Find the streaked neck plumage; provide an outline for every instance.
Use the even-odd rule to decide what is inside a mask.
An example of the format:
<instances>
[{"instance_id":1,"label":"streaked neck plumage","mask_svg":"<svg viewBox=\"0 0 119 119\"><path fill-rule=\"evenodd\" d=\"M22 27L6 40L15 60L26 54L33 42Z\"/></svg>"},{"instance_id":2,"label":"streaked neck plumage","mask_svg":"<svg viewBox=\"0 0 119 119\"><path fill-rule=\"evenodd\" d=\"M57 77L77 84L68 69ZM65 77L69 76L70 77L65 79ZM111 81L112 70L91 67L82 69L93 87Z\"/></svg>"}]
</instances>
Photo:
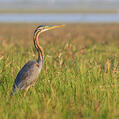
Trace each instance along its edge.
<instances>
[{"instance_id":1,"label":"streaked neck plumage","mask_svg":"<svg viewBox=\"0 0 119 119\"><path fill-rule=\"evenodd\" d=\"M44 53L42 48L39 44L38 39L41 32L40 31L36 31L38 32L34 33L34 43L36 50L37 48L38 54L38 58L37 62L40 64L41 62L43 65L43 59Z\"/></svg>"}]
</instances>

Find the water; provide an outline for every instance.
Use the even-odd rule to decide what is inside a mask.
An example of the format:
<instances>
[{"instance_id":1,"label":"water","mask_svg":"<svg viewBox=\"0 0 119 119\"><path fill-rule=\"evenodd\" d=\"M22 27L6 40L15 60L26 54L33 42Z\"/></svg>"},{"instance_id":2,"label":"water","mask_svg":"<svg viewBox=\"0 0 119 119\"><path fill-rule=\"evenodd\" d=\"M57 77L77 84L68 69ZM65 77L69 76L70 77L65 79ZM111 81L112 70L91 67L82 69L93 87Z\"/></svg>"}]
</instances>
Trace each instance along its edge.
<instances>
[{"instance_id":1,"label":"water","mask_svg":"<svg viewBox=\"0 0 119 119\"><path fill-rule=\"evenodd\" d=\"M108 23L119 22L119 14L74 14L68 13L70 14L0 14L0 22L9 23L18 23L16 22L30 23L34 22L41 23L52 23L56 22L63 23Z\"/></svg>"}]
</instances>

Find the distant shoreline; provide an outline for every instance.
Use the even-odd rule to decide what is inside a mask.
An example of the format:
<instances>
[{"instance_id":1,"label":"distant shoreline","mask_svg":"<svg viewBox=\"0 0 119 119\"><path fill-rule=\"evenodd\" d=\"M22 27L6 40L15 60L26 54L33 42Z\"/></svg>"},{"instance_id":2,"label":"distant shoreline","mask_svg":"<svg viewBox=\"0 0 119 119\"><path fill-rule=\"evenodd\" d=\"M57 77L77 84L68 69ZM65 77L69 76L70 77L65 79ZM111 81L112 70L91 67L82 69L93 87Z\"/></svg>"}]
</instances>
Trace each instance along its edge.
<instances>
[{"instance_id":1,"label":"distant shoreline","mask_svg":"<svg viewBox=\"0 0 119 119\"><path fill-rule=\"evenodd\" d=\"M118 13L118 11L116 10L92 10L86 9L88 10L84 9L86 10L81 9L83 10L41 10L43 9L39 10L35 9L37 10L29 10L25 9L27 10L23 9L9 9L11 10L7 9L0 9L0 13L5 13L3 14L8 13L20 13L18 14L23 13L28 13L26 14L31 13L42 13L40 14L49 13L81 13L85 14L90 13L94 13L98 14L99 12L99 14L103 13L107 13L105 14L110 13L108 14L113 13Z\"/></svg>"},{"instance_id":2,"label":"distant shoreline","mask_svg":"<svg viewBox=\"0 0 119 119\"><path fill-rule=\"evenodd\" d=\"M114 22L119 23L119 13L100 13L102 14L94 13L95 14L91 13L83 13L85 14L81 13L49 13L51 12L47 13L32 13L28 12L30 13L0 13L0 22L5 23L3 22L8 23L22 22L25 23L116 23Z\"/></svg>"}]
</instances>

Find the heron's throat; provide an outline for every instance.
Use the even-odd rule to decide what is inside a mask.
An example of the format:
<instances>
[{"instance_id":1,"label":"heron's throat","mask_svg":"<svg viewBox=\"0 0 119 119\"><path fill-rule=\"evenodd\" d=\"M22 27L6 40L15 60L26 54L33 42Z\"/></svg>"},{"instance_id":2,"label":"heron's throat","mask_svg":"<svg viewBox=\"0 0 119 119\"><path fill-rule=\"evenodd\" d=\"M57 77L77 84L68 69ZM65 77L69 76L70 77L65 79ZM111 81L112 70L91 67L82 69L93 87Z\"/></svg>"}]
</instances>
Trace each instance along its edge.
<instances>
[{"instance_id":1,"label":"heron's throat","mask_svg":"<svg viewBox=\"0 0 119 119\"><path fill-rule=\"evenodd\" d=\"M38 40L39 38L40 32L37 32L36 35L35 40L34 38L35 42L35 46L38 52L38 63L42 62L43 64L43 59L44 53L42 48L39 44Z\"/></svg>"}]
</instances>

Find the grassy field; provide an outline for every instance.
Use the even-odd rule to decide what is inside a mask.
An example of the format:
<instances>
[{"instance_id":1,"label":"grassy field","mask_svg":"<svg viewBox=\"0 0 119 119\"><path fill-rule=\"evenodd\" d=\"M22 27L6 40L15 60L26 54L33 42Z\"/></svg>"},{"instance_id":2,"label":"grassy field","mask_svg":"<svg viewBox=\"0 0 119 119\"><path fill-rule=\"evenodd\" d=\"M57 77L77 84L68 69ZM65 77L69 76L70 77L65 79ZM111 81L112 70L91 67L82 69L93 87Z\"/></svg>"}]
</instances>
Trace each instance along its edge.
<instances>
[{"instance_id":1,"label":"grassy field","mask_svg":"<svg viewBox=\"0 0 119 119\"><path fill-rule=\"evenodd\" d=\"M33 45L33 33L38 24L0 24L0 119L118 119L119 117L119 24L69 24L64 27L50 31L48 31L42 34L39 41L45 52L43 68L39 76L38 81L35 86L30 89L24 98L23 91L19 93L12 98L10 98L10 92L11 92L13 83L18 72L25 63L29 60L33 59L37 59L37 52Z\"/></svg>"}]
</instances>

